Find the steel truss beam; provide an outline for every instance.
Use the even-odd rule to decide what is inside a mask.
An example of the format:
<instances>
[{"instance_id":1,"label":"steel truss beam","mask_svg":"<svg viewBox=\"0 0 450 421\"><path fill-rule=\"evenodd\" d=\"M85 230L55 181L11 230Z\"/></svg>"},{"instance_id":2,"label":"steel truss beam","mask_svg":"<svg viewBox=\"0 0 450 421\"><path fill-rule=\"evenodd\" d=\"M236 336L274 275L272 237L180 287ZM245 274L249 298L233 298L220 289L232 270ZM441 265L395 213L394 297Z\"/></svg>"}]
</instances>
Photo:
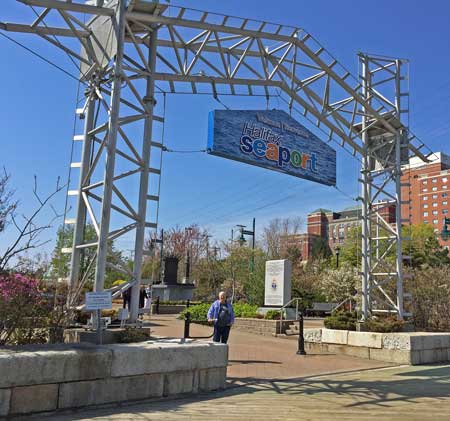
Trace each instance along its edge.
<instances>
[{"instance_id":1,"label":"steel truss beam","mask_svg":"<svg viewBox=\"0 0 450 421\"><path fill-rule=\"evenodd\" d=\"M160 176L161 168L150 168L151 150L162 152L160 139L154 139L153 125L164 120L154 114L156 93L184 93L236 94L276 96L283 100L290 114L305 117L324 132L327 140L337 142L362 161L363 209L363 309L366 318L375 304L386 303L402 318L403 310L400 294L402 279L401 267L400 206L397 206L397 226L391 227L377 210L376 200L388 200L400 204L399 177L401 158L414 155L427 159L421 151L423 145L402 122L403 108L401 104L404 92L400 92L402 61L366 57L368 73L358 81L309 34L303 29L170 6L170 15L166 5L136 0L110 0L99 7L74 0L20 0L40 10L38 18L30 25L0 23L0 29L37 34L80 62L82 82L87 86L86 102L81 113L85 118L84 134L74 140L83 142L81 161L74 166L80 170L80 182L75 194L78 200L71 265L71 284L74 289L82 276L79 272L80 250L89 247L97 247L95 289L102 290L109 241L135 230L132 319L137 318L137 295L140 282L143 240L146 229L156 228L157 220L149 221L147 200L159 200L159 194L149 194L150 175ZM375 239L381 237L372 233L372 226L382 226L390 232L389 247L397 251L394 269ZM120 181L139 175L139 193L137 204ZM84 243L83 234L87 219L94 227L99 239L89 244ZM141 142L127 128L137 124L143 126L144 138ZM395 294L384 286L387 279L396 281ZM81 53L74 51L71 38L80 42ZM110 224L119 217L125 219L114 228ZM397 84L394 90L385 87L393 81ZM103 175L100 164L104 158L106 162ZM381 292L382 298L375 298L375 289Z\"/></svg>"}]
</instances>

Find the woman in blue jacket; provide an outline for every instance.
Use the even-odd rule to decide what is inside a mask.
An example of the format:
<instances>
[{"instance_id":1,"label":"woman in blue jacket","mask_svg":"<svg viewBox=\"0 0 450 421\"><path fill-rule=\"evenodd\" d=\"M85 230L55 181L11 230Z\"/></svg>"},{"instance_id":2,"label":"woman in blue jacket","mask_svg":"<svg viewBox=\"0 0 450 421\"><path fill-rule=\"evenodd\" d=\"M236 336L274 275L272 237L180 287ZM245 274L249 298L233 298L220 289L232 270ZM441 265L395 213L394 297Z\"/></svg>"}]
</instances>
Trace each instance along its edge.
<instances>
[{"instance_id":1,"label":"woman in blue jacket","mask_svg":"<svg viewBox=\"0 0 450 421\"><path fill-rule=\"evenodd\" d=\"M231 326L234 322L234 314L232 305L226 301L226 297L225 292L219 292L219 299L214 302L211 306L207 314L208 322L214 322L214 333L213 340L216 342L227 343Z\"/></svg>"}]
</instances>

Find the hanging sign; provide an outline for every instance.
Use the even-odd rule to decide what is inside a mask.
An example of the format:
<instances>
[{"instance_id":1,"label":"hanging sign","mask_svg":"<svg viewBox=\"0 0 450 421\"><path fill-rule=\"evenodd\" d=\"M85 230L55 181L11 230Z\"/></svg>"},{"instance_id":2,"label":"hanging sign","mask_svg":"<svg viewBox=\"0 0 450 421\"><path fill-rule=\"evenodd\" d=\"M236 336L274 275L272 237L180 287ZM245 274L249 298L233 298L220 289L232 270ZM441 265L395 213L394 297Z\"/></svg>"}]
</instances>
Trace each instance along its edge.
<instances>
[{"instance_id":1,"label":"hanging sign","mask_svg":"<svg viewBox=\"0 0 450 421\"><path fill-rule=\"evenodd\" d=\"M323 184L330 185L336 185L336 151L282 110L215 110L210 113L208 131L208 153L218 156L277 171Z\"/></svg>"}]
</instances>

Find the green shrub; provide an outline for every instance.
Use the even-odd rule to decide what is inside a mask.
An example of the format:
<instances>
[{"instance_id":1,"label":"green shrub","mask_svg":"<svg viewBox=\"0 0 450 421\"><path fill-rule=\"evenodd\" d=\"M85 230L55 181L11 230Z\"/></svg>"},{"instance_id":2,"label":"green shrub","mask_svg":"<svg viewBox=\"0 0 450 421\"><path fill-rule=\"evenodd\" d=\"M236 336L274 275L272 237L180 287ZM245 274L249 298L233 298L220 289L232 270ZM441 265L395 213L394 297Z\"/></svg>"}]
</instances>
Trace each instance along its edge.
<instances>
[{"instance_id":1,"label":"green shrub","mask_svg":"<svg viewBox=\"0 0 450 421\"><path fill-rule=\"evenodd\" d=\"M337 312L324 319L324 323L325 327L329 329L344 330L349 330L356 331L356 325L357 317L355 312L352 313L348 312Z\"/></svg>"},{"instance_id":2,"label":"green shrub","mask_svg":"<svg viewBox=\"0 0 450 421\"><path fill-rule=\"evenodd\" d=\"M398 320L394 317L385 317L377 319L371 319L361 324L361 329L362 331L383 333L398 332L402 331L404 327L404 321Z\"/></svg>"},{"instance_id":3,"label":"green shrub","mask_svg":"<svg viewBox=\"0 0 450 421\"><path fill-rule=\"evenodd\" d=\"M280 318L280 311L274 310L268 310L264 316L264 319L271 320L279 320Z\"/></svg>"},{"instance_id":4,"label":"green shrub","mask_svg":"<svg viewBox=\"0 0 450 421\"><path fill-rule=\"evenodd\" d=\"M202 320L206 321L207 319L207 313L211 305L212 304L205 303L203 304L195 305L185 309L179 314L178 318L181 319L185 319L185 316L187 312L189 312L192 320Z\"/></svg>"},{"instance_id":5,"label":"green shrub","mask_svg":"<svg viewBox=\"0 0 450 421\"><path fill-rule=\"evenodd\" d=\"M150 337L149 334L141 329L131 328L125 328L125 330L121 331L118 332L116 337L118 343L128 343L141 342L149 340Z\"/></svg>"},{"instance_id":6,"label":"green shrub","mask_svg":"<svg viewBox=\"0 0 450 421\"><path fill-rule=\"evenodd\" d=\"M235 317L254 318L256 318L258 306L245 303L235 303L233 306Z\"/></svg>"},{"instance_id":7,"label":"green shrub","mask_svg":"<svg viewBox=\"0 0 450 421\"><path fill-rule=\"evenodd\" d=\"M204 304L195 305L190 307L183 310L178 317L180 319L184 319L187 312L189 312L192 320L198 320L200 321L207 320L207 313L211 305L210 303L202 303ZM234 303L233 306L233 310L236 318L240 317L251 318L256 318L258 306L245 303Z\"/></svg>"}]
</instances>

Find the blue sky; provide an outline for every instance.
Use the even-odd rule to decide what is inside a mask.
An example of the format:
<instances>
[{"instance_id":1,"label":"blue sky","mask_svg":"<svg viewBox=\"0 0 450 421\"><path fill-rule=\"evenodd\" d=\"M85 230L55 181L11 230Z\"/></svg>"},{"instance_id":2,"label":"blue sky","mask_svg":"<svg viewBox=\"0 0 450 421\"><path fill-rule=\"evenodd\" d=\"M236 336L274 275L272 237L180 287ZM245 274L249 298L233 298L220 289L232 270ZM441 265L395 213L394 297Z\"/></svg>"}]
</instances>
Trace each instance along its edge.
<instances>
[{"instance_id":1,"label":"blue sky","mask_svg":"<svg viewBox=\"0 0 450 421\"><path fill-rule=\"evenodd\" d=\"M424 1L414 0L378 0L374 2L354 0L295 0L262 1L250 0L206 1L194 0L175 3L184 6L281 23L304 28L318 39L341 63L357 75L357 51L408 58L410 62L411 129L435 151L450 152L446 142L450 132L450 28L448 21L450 2L443 0ZM302 216L319 207L338 209L355 204L349 197L355 197L359 191L357 184L358 162L337 148L337 185L346 195L332 188L243 164L203 154L165 154L161 195L160 226L166 228L177 224L183 227L195 223L209 228L216 239L227 239L234 224L250 224L253 216L257 217L257 228L261 228L271 217ZM67 76L0 36L2 95L0 110L1 143L0 162L12 175L11 182L23 212L28 213L36 206L32 196L33 174L38 176L40 189L44 192L52 189L59 175L65 181L69 162L77 84ZM206 147L208 111L223 108L212 97L167 96L166 145L175 149L202 149ZM28 35L12 34L16 39L73 72L73 67L64 55L38 38ZM26 6L12 0L2 0L0 7L0 21L30 22L33 18ZM231 108L266 108L265 100L222 97L222 101ZM53 203L62 212L65 198L61 193ZM132 242L124 240L118 244L122 249L131 249ZM9 233L0 240L1 249L11 237ZM274 99L269 106L276 109L277 104ZM44 250L52 250L53 243L49 243ZM51 240L53 232L46 235Z\"/></svg>"}]
</instances>

